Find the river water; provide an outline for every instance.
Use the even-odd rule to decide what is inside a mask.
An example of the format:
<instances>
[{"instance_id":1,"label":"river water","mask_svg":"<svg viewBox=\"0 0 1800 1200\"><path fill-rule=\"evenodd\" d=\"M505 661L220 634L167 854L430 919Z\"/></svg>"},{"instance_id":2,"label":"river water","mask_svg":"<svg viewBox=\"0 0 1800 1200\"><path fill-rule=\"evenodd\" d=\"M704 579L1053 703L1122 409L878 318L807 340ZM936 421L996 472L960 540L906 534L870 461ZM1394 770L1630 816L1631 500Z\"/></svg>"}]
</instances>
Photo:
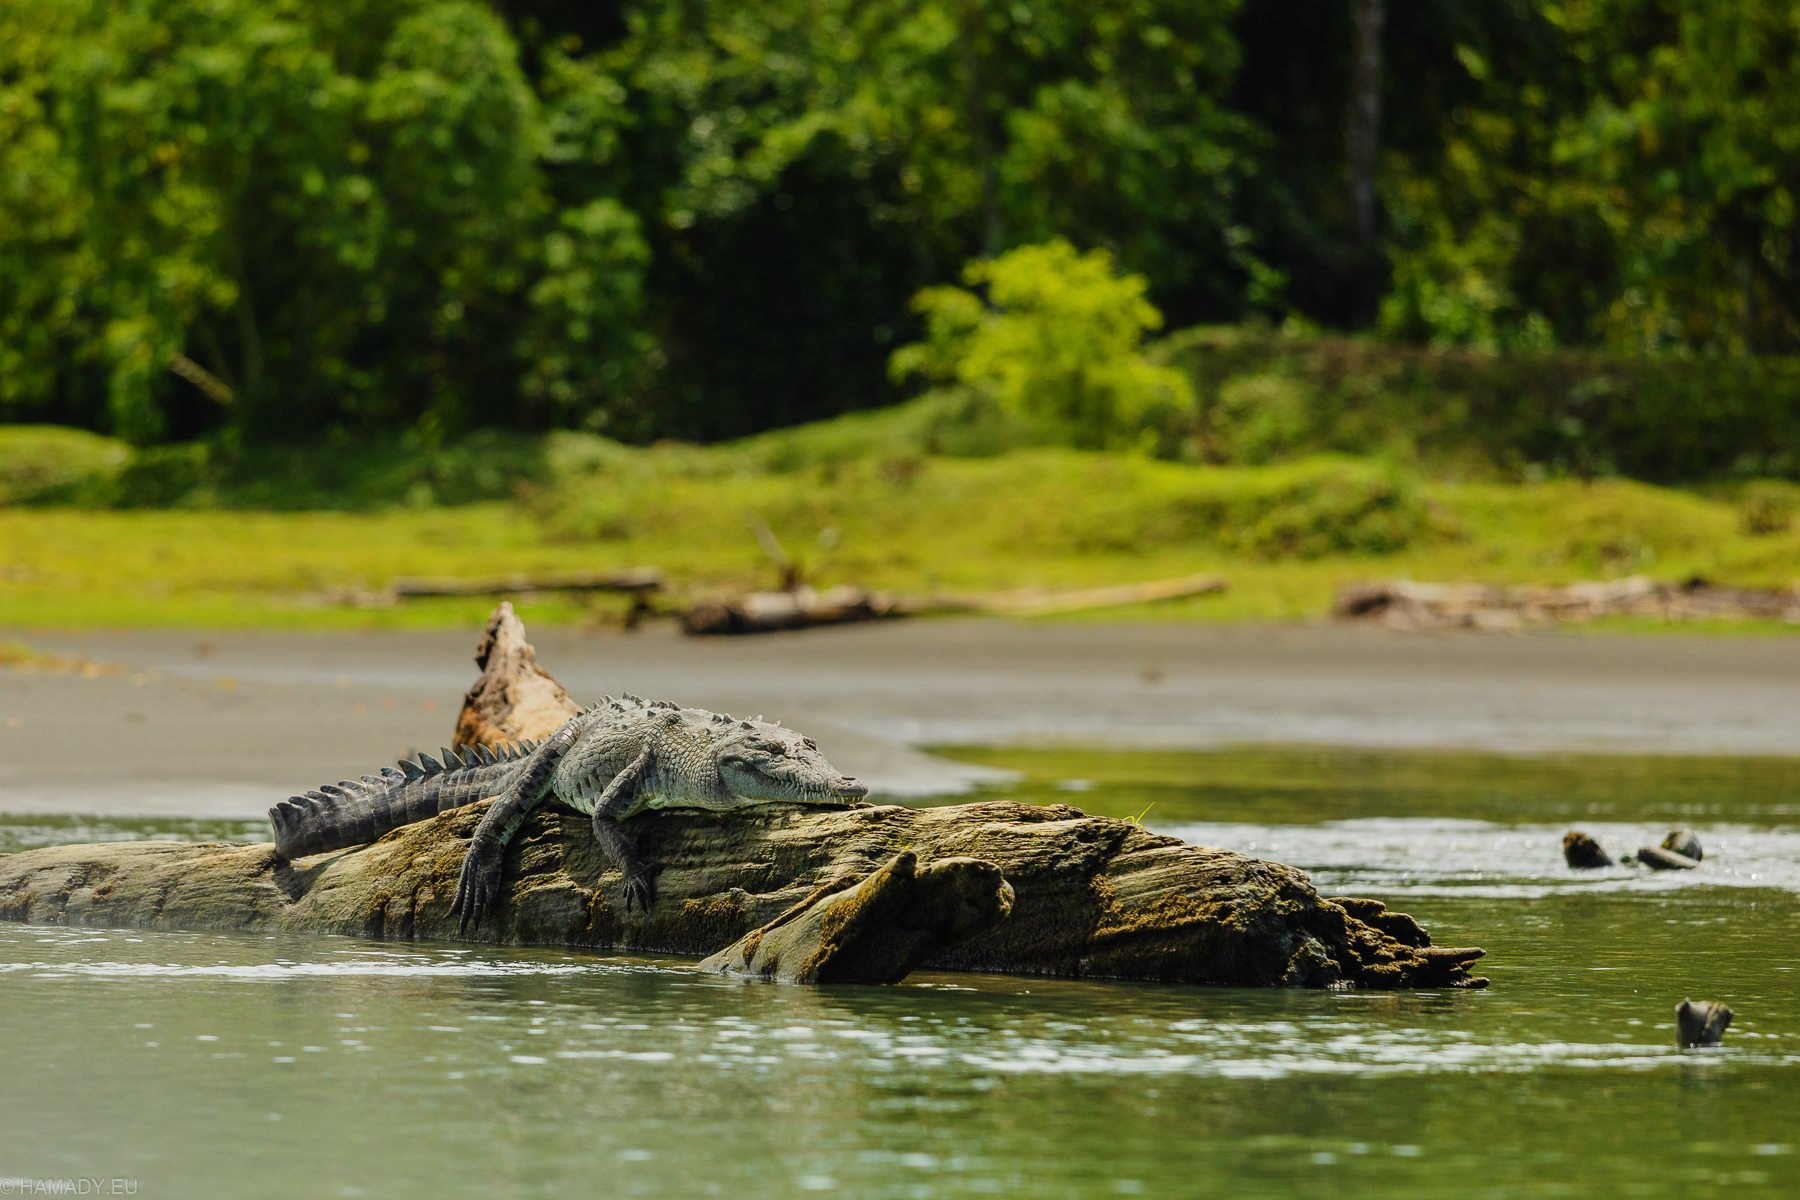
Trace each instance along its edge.
<instances>
[{"instance_id":1,"label":"river water","mask_svg":"<svg viewBox=\"0 0 1800 1200\"><path fill-rule=\"evenodd\" d=\"M956 1196L1750 1196L1800 1193L1800 803L1784 760L1541 758L1264 749L1203 755L957 750L958 756L1020 773L1005 794L1137 818L1152 828L1301 865L1328 894L1372 895L1421 918L1440 942L1487 946L1487 991L1372 993L1226 990L992 976L916 975L901 987L800 989L699 978L686 961L325 938L0 926L0 1196L57 1188L158 1197ZM1558 844L1572 821L1618 855L1682 825L1698 830L1708 857L1698 873L1569 872ZM259 836L249 823L0 818L0 850L100 838ZM1726 1000L1738 1013L1721 1050L1676 1049L1672 1007L1685 996Z\"/></svg>"}]
</instances>

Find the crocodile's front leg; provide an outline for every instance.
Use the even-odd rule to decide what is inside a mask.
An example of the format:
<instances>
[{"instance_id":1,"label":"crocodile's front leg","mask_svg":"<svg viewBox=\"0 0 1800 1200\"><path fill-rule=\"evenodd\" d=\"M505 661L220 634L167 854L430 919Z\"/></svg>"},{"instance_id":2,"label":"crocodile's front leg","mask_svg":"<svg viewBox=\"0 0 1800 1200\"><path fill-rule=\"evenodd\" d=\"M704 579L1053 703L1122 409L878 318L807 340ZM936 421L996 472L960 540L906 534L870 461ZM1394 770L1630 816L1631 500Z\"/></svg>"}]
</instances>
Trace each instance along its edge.
<instances>
[{"instance_id":1,"label":"crocodile's front leg","mask_svg":"<svg viewBox=\"0 0 1800 1200\"><path fill-rule=\"evenodd\" d=\"M593 815L594 834L607 858L624 873L624 904L628 914L634 903L647 914L655 896L654 879L644 867L629 836L619 827L618 820L629 808L653 757L651 748L647 745L632 762L611 780L596 803Z\"/></svg>"},{"instance_id":2,"label":"crocodile's front leg","mask_svg":"<svg viewBox=\"0 0 1800 1200\"><path fill-rule=\"evenodd\" d=\"M505 847L511 836L548 791L556 765L579 731L577 721L572 719L525 760L479 823L462 862L456 896L450 913L460 916L459 935L472 925L478 929L482 914L498 904Z\"/></svg>"}]
</instances>

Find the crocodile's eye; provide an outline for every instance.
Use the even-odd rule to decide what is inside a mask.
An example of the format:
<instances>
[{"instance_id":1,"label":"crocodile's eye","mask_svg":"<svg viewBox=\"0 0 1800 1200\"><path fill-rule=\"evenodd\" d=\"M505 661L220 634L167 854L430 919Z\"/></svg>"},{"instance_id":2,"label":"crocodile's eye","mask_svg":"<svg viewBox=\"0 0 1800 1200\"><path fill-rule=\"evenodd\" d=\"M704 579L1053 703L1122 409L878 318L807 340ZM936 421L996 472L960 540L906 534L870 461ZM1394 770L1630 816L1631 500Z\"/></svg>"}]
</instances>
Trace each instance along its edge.
<instances>
[{"instance_id":1,"label":"crocodile's eye","mask_svg":"<svg viewBox=\"0 0 1800 1200\"><path fill-rule=\"evenodd\" d=\"M818 749L816 742L809 738L803 739L803 744L806 749L814 751Z\"/></svg>"}]
</instances>

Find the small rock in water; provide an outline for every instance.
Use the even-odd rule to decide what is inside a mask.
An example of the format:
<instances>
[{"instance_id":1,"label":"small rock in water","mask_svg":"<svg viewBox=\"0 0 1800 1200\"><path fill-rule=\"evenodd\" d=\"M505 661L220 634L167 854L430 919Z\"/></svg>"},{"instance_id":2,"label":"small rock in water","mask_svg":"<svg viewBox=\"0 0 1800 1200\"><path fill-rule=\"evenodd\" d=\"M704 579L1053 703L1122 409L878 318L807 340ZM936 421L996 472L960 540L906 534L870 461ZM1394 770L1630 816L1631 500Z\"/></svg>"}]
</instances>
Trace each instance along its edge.
<instances>
[{"instance_id":1,"label":"small rock in water","mask_svg":"<svg viewBox=\"0 0 1800 1200\"><path fill-rule=\"evenodd\" d=\"M1732 1008L1720 1002L1710 1001L1695 1002L1685 999L1676 1009L1679 1045L1683 1047L1719 1045L1724 1032L1733 1018Z\"/></svg>"},{"instance_id":2,"label":"small rock in water","mask_svg":"<svg viewBox=\"0 0 1800 1200\"><path fill-rule=\"evenodd\" d=\"M1699 861L1677 852L1659 847L1645 846L1640 848L1636 856L1639 863L1653 870L1667 870L1674 869L1691 870L1701 865Z\"/></svg>"},{"instance_id":3,"label":"small rock in water","mask_svg":"<svg viewBox=\"0 0 1800 1200\"><path fill-rule=\"evenodd\" d=\"M1563 839L1563 850L1567 865L1572 868L1583 869L1610 867L1614 864L1597 841L1587 834L1577 831L1569 831Z\"/></svg>"},{"instance_id":4,"label":"small rock in water","mask_svg":"<svg viewBox=\"0 0 1800 1200\"><path fill-rule=\"evenodd\" d=\"M1661 844L1662 848L1676 853L1698 862L1703 859L1703 851L1698 838L1692 830L1684 829L1671 832Z\"/></svg>"}]
</instances>

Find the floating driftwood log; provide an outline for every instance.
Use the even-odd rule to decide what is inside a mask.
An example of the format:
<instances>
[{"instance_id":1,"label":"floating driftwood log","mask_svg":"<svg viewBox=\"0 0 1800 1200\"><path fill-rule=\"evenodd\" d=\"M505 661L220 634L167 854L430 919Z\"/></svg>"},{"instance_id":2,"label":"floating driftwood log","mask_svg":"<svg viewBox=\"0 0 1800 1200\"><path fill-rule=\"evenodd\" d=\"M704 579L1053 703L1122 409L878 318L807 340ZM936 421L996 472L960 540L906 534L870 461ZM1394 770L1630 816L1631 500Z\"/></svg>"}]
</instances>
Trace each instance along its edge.
<instances>
[{"instance_id":1,"label":"floating driftwood log","mask_svg":"<svg viewBox=\"0 0 1800 1200\"><path fill-rule=\"evenodd\" d=\"M1567 866L1577 869L1594 869L1612 867L1614 862L1594 838L1580 831L1569 831L1563 839L1563 849Z\"/></svg>"},{"instance_id":2,"label":"floating driftwood log","mask_svg":"<svg viewBox=\"0 0 1800 1200\"><path fill-rule=\"evenodd\" d=\"M1678 830L1670 833L1660 846L1644 846L1634 855L1625 855L1621 861L1625 866L1640 865L1652 870L1691 870L1700 866L1703 854L1699 840L1692 830ZM1579 869L1604 868L1614 866L1613 861L1595 839L1581 831L1570 831L1564 836L1563 849L1567 866Z\"/></svg>"},{"instance_id":3,"label":"floating driftwood log","mask_svg":"<svg viewBox=\"0 0 1800 1200\"><path fill-rule=\"evenodd\" d=\"M535 811L507 846L504 901L478 932L483 942L714 955L795 909L869 878L902 851L914 855L922 878L952 859L974 859L996 866L1013 893L1010 917L958 940L919 938L920 928L948 930L908 912L845 944L879 946L884 938L912 938L925 967L1246 986L1470 987L1486 984L1468 971L1481 949L1435 946L1419 924L1371 899L1327 900L1294 868L1149 832L1134 823L1087 815L1069 806L992 802L922 809L894 806L727 817L657 813L634 824L639 853L658 873L656 902L648 912L626 910L621 874L609 867L585 816L554 806ZM391 832L373 845L288 862L269 844L114 843L47 848L0 856L0 917L65 924L336 933L378 938L455 940L459 924L449 911L463 857L486 801ZM515 616L503 605L483 638L483 674L457 722L471 744L544 736L576 708L536 663ZM760 948L737 948L743 965L758 973L771 959ZM783 949L774 973L793 967L794 951ZM820 919L815 945L830 941L830 922Z\"/></svg>"},{"instance_id":4,"label":"floating driftwood log","mask_svg":"<svg viewBox=\"0 0 1800 1200\"><path fill-rule=\"evenodd\" d=\"M1677 852L1661 847L1651 846L1642 846L1634 857L1636 862L1652 870L1691 870L1700 867L1700 862Z\"/></svg>"},{"instance_id":5,"label":"floating driftwood log","mask_svg":"<svg viewBox=\"0 0 1800 1200\"><path fill-rule=\"evenodd\" d=\"M1659 583L1643 575L1607 581L1582 582L1561 586L1526 585L1507 587L1467 583L1423 583L1395 581L1350 584L1338 592L1332 612L1340 618L1369 620L1400 631L1427 631L1452 628L1507 630L1534 624L1584 621L1606 616L1641 615L1672 621L1760 618L1800 623L1800 592L1720 588L1698 581L1676 584Z\"/></svg>"},{"instance_id":6,"label":"floating driftwood log","mask_svg":"<svg viewBox=\"0 0 1800 1200\"><path fill-rule=\"evenodd\" d=\"M1132 584L1054 592L1030 589L985 593L908 596L845 585L819 591L800 584L783 591L751 593L693 604L682 616L683 629L690 634L746 634L937 613L986 613L1015 616L1036 616L1159 601L1221 592L1227 584L1217 575L1205 574Z\"/></svg>"},{"instance_id":7,"label":"floating driftwood log","mask_svg":"<svg viewBox=\"0 0 1800 1200\"><path fill-rule=\"evenodd\" d=\"M1691 829L1673 830L1661 844L1661 848L1681 855L1698 863L1704 859L1703 849L1697 836Z\"/></svg>"},{"instance_id":8,"label":"floating driftwood log","mask_svg":"<svg viewBox=\"0 0 1800 1200\"><path fill-rule=\"evenodd\" d=\"M1733 1019L1734 1013L1730 1007L1720 1002L1712 1001L1695 1002L1686 999L1676 1008L1678 1045L1685 1047L1717 1045L1721 1043L1723 1034Z\"/></svg>"}]
</instances>

